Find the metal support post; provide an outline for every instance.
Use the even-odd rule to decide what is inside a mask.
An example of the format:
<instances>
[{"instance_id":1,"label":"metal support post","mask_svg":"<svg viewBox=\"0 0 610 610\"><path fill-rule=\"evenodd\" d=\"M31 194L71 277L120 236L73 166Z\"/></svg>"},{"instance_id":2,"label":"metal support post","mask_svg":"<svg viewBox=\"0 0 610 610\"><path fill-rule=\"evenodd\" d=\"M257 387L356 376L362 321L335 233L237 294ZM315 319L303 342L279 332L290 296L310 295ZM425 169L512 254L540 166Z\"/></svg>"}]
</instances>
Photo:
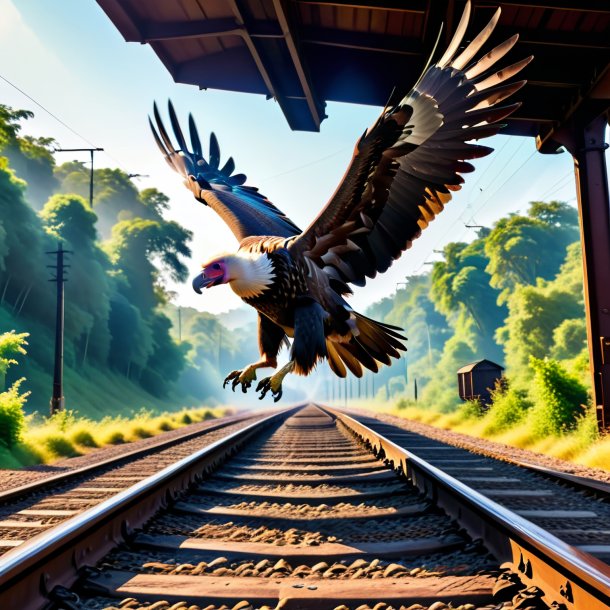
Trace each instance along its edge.
<instances>
[{"instance_id":1,"label":"metal support post","mask_svg":"<svg viewBox=\"0 0 610 610\"><path fill-rule=\"evenodd\" d=\"M599 430L606 430L610 425L610 205L608 179L605 157L605 151L608 146L605 142L606 119L603 115L584 125L573 126L571 130L558 134L557 140L567 148L573 156L574 162L582 245L586 318L594 403L596 407Z\"/></svg>"}]
</instances>

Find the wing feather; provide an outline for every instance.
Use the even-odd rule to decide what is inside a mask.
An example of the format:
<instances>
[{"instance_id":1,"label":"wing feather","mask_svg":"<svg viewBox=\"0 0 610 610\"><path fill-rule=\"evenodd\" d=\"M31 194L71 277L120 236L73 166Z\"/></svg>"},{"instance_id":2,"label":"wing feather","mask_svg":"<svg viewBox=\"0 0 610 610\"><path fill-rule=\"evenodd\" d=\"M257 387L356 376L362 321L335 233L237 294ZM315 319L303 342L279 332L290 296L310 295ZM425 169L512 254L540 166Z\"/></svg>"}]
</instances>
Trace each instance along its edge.
<instances>
[{"instance_id":1,"label":"wing feather","mask_svg":"<svg viewBox=\"0 0 610 610\"><path fill-rule=\"evenodd\" d=\"M168 104L168 113L178 148L175 147L163 123L156 102L153 107L154 124L149 116L150 126L156 143L170 166L184 178L184 183L193 193L196 199L214 209L226 223L240 242L251 236L275 236L287 238L300 234L300 229L276 207L253 187L244 186L247 179L244 174L233 174L236 164L231 156L219 170L221 157L218 141L214 133L210 134L209 159L204 158L199 134L193 117L189 114L188 125L192 151L189 149L171 100Z\"/></svg>"},{"instance_id":2,"label":"wing feather","mask_svg":"<svg viewBox=\"0 0 610 610\"><path fill-rule=\"evenodd\" d=\"M531 61L531 56L499 70L496 65L516 43L515 35L478 59L477 55L491 35L500 17L500 8L482 31L460 50L466 34L471 7L467 1L464 12L449 46L439 61L428 68L411 91L395 106L384 109L382 115L357 143L353 159L343 180L325 207L304 233L289 244L291 252L308 257L339 282L362 285L379 272L384 272L439 214L464 181L462 174L473 172L474 166L467 161L485 156L493 150L471 142L497 134L503 121L519 107L519 103L501 104L524 85L525 81L508 81ZM351 248L341 248L349 242Z\"/></svg>"}]
</instances>

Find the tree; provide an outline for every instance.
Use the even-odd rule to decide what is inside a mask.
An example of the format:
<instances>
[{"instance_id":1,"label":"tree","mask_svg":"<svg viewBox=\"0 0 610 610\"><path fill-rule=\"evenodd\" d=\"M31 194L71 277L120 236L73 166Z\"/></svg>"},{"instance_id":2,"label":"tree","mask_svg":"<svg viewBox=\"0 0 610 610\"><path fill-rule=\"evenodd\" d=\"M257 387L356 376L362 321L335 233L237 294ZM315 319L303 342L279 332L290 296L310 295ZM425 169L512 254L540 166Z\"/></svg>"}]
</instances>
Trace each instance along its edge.
<instances>
[{"instance_id":1,"label":"tree","mask_svg":"<svg viewBox=\"0 0 610 610\"><path fill-rule=\"evenodd\" d=\"M484 250L490 261L486 269L491 276L491 286L501 291L498 302L504 303L518 284L535 285L538 278L549 280L555 276L566 255L566 247L578 239L578 221L576 211L564 202L533 202L526 217L514 214L497 222L486 241Z\"/></svg>"},{"instance_id":2,"label":"tree","mask_svg":"<svg viewBox=\"0 0 610 610\"><path fill-rule=\"evenodd\" d=\"M40 209L46 200L57 186L57 181L53 175L55 163L52 151L55 141L51 138L36 138L29 136L21 137L19 133L21 129L21 122L35 116L32 112L24 110L15 110L5 105L0 104L0 150L9 160L13 169L19 177L25 180L27 184L27 198L36 209Z\"/></svg>"},{"instance_id":3,"label":"tree","mask_svg":"<svg viewBox=\"0 0 610 610\"><path fill-rule=\"evenodd\" d=\"M180 258L190 256L191 251L187 244L193 234L174 222L137 219L118 223L113 229L111 241L107 244L117 275L120 298L115 299L112 306L110 325L113 340L111 352L111 362L129 375L135 365L144 387L155 393L164 394L169 383L177 378L185 363L185 352L174 344L169 333L170 321L156 310L157 306L165 303L165 292L159 281L161 272L165 272L175 281L184 281L188 270ZM124 321L129 316L133 319L129 329L125 328ZM126 342L137 343L137 347L127 347ZM153 260L159 263L161 271L154 266Z\"/></svg>"},{"instance_id":4,"label":"tree","mask_svg":"<svg viewBox=\"0 0 610 610\"><path fill-rule=\"evenodd\" d=\"M155 188L145 189L140 193L128 175L120 169L101 168L94 170L94 193L93 204L94 210L98 217L97 229L104 238L111 237L112 227L120 221L141 218L162 221L162 212L168 208L169 198ZM74 161L63 164L56 169L55 176L60 182L59 191L68 194L77 194L89 199L90 170L83 163Z\"/></svg>"},{"instance_id":5,"label":"tree","mask_svg":"<svg viewBox=\"0 0 610 610\"><path fill-rule=\"evenodd\" d=\"M74 342L74 350L80 364L92 359L100 363L106 361L110 347L110 336L108 324L112 294L116 288L114 280L109 273L111 265L107 255L97 244L96 215L89 207L88 202L78 195L54 195L39 213L47 232L51 236L66 242L68 250L72 250L75 254L70 257L69 282L66 289L69 296L66 302L66 323L65 327L66 339Z\"/></svg>"}]
</instances>

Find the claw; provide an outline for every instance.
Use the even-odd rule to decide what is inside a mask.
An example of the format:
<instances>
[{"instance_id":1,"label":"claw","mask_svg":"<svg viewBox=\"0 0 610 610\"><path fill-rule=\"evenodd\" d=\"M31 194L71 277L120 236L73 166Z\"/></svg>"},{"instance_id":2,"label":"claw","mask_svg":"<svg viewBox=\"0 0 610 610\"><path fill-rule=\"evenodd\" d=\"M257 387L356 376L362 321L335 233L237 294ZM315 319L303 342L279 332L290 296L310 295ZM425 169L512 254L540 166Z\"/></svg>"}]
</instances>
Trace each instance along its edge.
<instances>
[{"instance_id":1,"label":"claw","mask_svg":"<svg viewBox=\"0 0 610 610\"><path fill-rule=\"evenodd\" d=\"M277 402L281 399L283 392L281 384L275 391L272 387L272 377L268 377L261 380L257 386L256 391L261 393L259 400L263 399L270 390L274 400L274 402Z\"/></svg>"},{"instance_id":2,"label":"claw","mask_svg":"<svg viewBox=\"0 0 610 610\"><path fill-rule=\"evenodd\" d=\"M231 388L234 393L236 388L236 387L241 384L242 393L247 393L247 390L251 387L253 379L256 379L256 371L251 367L246 367L245 369L232 371L225 379L223 383L223 388L225 388L230 381L231 383Z\"/></svg>"},{"instance_id":3,"label":"claw","mask_svg":"<svg viewBox=\"0 0 610 610\"><path fill-rule=\"evenodd\" d=\"M237 370L233 370L224 380L223 385L223 390L229 382L231 380L239 377L241 371ZM236 383L234 380L233 385L233 390L234 392L235 384Z\"/></svg>"}]
</instances>

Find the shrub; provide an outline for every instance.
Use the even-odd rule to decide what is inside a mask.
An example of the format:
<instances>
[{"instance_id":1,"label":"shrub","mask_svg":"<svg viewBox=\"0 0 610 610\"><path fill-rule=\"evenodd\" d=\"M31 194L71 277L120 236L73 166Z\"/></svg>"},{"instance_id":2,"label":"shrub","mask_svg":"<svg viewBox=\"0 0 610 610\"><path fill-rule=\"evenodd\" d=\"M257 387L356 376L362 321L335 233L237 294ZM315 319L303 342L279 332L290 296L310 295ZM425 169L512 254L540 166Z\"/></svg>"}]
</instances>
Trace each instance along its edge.
<instances>
[{"instance_id":1,"label":"shrub","mask_svg":"<svg viewBox=\"0 0 610 610\"><path fill-rule=\"evenodd\" d=\"M120 430L115 430L108 435L106 439L106 443L116 445L125 443L125 435Z\"/></svg>"},{"instance_id":2,"label":"shrub","mask_svg":"<svg viewBox=\"0 0 610 610\"><path fill-rule=\"evenodd\" d=\"M131 431L131 435L136 438L143 439L148 438L152 436L152 432L142 426L135 426Z\"/></svg>"},{"instance_id":3,"label":"shrub","mask_svg":"<svg viewBox=\"0 0 610 610\"><path fill-rule=\"evenodd\" d=\"M56 456L63 457L74 457L80 455L74 446L64 435L55 434L47 437L44 442L47 449Z\"/></svg>"},{"instance_id":4,"label":"shrub","mask_svg":"<svg viewBox=\"0 0 610 610\"><path fill-rule=\"evenodd\" d=\"M459 415L459 420L462 421L475 419L479 419L482 415L484 411L484 408L480 402L476 400L467 400L458 408L457 412Z\"/></svg>"},{"instance_id":5,"label":"shrub","mask_svg":"<svg viewBox=\"0 0 610 610\"><path fill-rule=\"evenodd\" d=\"M25 417L23 407L30 393L29 392L19 393L20 384L25 380L23 378L11 384L13 385L5 392L0 393L0 441L4 443L9 448L14 446L21 440L25 424Z\"/></svg>"},{"instance_id":6,"label":"shrub","mask_svg":"<svg viewBox=\"0 0 610 610\"><path fill-rule=\"evenodd\" d=\"M575 378L570 375L556 360L530 357L530 365L534 372L533 388L532 395L534 399L534 405L530 412L530 420L533 430L540 436L551 434L560 434L575 427L579 416L583 415L583 405L587 400L587 392L585 387Z\"/></svg>"},{"instance_id":7,"label":"shrub","mask_svg":"<svg viewBox=\"0 0 610 610\"><path fill-rule=\"evenodd\" d=\"M66 432L70 428L74 426L77 420L77 411L71 410L63 410L55 413L48 418L49 423L53 425L62 432Z\"/></svg>"},{"instance_id":8,"label":"shrub","mask_svg":"<svg viewBox=\"0 0 610 610\"><path fill-rule=\"evenodd\" d=\"M180 420L182 424L188 425L192 423L193 421L192 417L187 413L185 413L181 416Z\"/></svg>"},{"instance_id":9,"label":"shrub","mask_svg":"<svg viewBox=\"0 0 610 610\"><path fill-rule=\"evenodd\" d=\"M509 386L508 388L498 387L492 392L492 403L485 417L485 421L484 434L496 434L504 431L512 427L523 420L528 411L532 407L532 403L528 398L527 393L523 390L516 389Z\"/></svg>"},{"instance_id":10,"label":"shrub","mask_svg":"<svg viewBox=\"0 0 610 610\"><path fill-rule=\"evenodd\" d=\"M98 447L98 444L91 433L85 429L80 429L72 433L71 439L75 444L87 447L93 448Z\"/></svg>"},{"instance_id":11,"label":"shrub","mask_svg":"<svg viewBox=\"0 0 610 610\"><path fill-rule=\"evenodd\" d=\"M158 429L162 431L169 431L173 430L173 427L171 423L168 419L162 419L158 424Z\"/></svg>"}]
</instances>

